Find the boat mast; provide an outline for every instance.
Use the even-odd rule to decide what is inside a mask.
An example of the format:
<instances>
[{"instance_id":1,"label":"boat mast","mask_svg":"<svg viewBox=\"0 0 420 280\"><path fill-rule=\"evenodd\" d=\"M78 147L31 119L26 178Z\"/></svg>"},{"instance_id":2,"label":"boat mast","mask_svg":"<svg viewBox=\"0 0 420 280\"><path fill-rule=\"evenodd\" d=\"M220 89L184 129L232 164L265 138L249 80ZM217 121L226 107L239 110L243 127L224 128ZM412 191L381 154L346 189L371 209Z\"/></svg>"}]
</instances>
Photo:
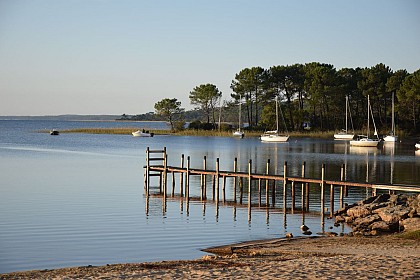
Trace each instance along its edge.
<instances>
[{"instance_id":1,"label":"boat mast","mask_svg":"<svg viewBox=\"0 0 420 280\"><path fill-rule=\"evenodd\" d=\"M276 96L276 133L280 132L279 131L278 115L278 96Z\"/></svg>"},{"instance_id":2,"label":"boat mast","mask_svg":"<svg viewBox=\"0 0 420 280\"><path fill-rule=\"evenodd\" d=\"M395 133L395 127L394 112L394 91L392 94L392 128L391 132L392 130L392 135L396 134Z\"/></svg>"},{"instance_id":3,"label":"boat mast","mask_svg":"<svg viewBox=\"0 0 420 280\"><path fill-rule=\"evenodd\" d=\"M241 131L241 102L242 98L240 94L239 103L239 119L238 124L239 128L238 129L240 133Z\"/></svg>"},{"instance_id":4,"label":"boat mast","mask_svg":"<svg viewBox=\"0 0 420 280\"><path fill-rule=\"evenodd\" d=\"M369 130L370 114L370 103L369 94L368 96L368 100L367 105L368 103L367 109L368 113L367 111L367 138L369 138L370 131Z\"/></svg>"},{"instance_id":5,"label":"boat mast","mask_svg":"<svg viewBox=\"0 0 420 280\"><path fill-rule=\"evenodd\" d=\"M346 94L346 127L345 132L347 135L348 131L348 97Z\"/></svg>"}]
</instances>

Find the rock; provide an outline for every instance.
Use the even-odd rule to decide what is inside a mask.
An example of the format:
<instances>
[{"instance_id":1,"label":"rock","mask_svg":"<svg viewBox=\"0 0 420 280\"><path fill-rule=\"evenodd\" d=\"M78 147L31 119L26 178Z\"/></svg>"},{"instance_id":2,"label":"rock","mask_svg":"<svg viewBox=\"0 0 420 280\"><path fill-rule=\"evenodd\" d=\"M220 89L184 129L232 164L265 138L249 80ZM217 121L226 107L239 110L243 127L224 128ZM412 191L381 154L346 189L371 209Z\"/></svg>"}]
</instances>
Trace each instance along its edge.
<instances>
[{"instance_id":1,"label":"rock","mask_svg":"<svg viewBox=\"0 0 420 280\"><path fill-rule=\"evenodd\" d=\"M410 213L410 209L406 207L405 208L401 205L398 205L393 207L381 208L374 211L373 212L378 214L383 221L389 224L392 224L397 222L400 220L407 218L409 213Z\"/></svg>"},{"instance_id":2,"label":"rock","mask_svg":"<svg viewBox=\"0 0 420 280\"><path fill-rule=\"evenodd\" d=\"M375 214L364 217L356 218L353 222L353 224L357 224L359 227L363 227L366 228L371 224L377 221L380 221L381 219L379 215L378 214Z\"/></svg>"},{"instance_id":3,"label":"rock","mask_svg":"<svg viewBox=\"0 0 420 280\"><path fill-rule=\"evenodd\" d=\"M292 233L288 233L284 236L288 239L289 239L293 238L293 234Z\"/></svg>"},{"instance_id":4,"label":"rock","mask_svg":"<svg viewBox=\"0 0 420 280\"><path fill-rule=\"evenodd\" d=\"M399 225L403 227L404 231L408 231L419 230L420 228L420 217L415 217L413 218L408 218L401 221L400 221Z\"/></svg>"},{"instance_id":5,"label":"rock","mask_svg":"<svg viewBox=\"0 0 420 280\"><path fill-rule=\"evenodd\" d=\"M369 198L339 210L335 214L335 227L340 223L346 223L352 227L353 235L375 235L400 231L403 229L408 231L420 229L420 195L409 196L405 195L395 195L383 194L378 196Z\"/></svg>"},{"instance_id":6,"label":"rock","mask_svg":"<svg viewBox=\"0 0 420 280\"><path fill-rule=\"evenodd\" d=\"M312 235L312 232L308 230L309 231L304 231L303 234L306 235Z\"/></svg>"},{"instance_id":7,"label":"rock","mask_svg":"<svg viewBox=\"0 0 420 280\"><path fill-rule=\"evenodd\" d=\"M310 230L309 229L306 225L302 225L300 228L303 232Z\"/></svg>"},{"instance_id":8,"label":"rock","mask_svg":"<svg viewBox=\"0 0 420 280\"><path fill-rule=\"evenodd\" d=\"M379 221L372 223L370 226L370 230L375 230L381 232L388 232L386 233L394 232L398 231L398 222L393 224L390 224L383 221Z\"/></svg>"},{"instance_id":9,"label":"rock","mask_svg":"<svg viewBox=\"0 0 420 280\"><path fill-rule=\"evenodd\" d=\"M372 212L368 210L367 207L363 206L356 206L347 210L347 214L348 216L357 218L359 217L363 217L371 213Z\"/></svg>"}]
</instances>

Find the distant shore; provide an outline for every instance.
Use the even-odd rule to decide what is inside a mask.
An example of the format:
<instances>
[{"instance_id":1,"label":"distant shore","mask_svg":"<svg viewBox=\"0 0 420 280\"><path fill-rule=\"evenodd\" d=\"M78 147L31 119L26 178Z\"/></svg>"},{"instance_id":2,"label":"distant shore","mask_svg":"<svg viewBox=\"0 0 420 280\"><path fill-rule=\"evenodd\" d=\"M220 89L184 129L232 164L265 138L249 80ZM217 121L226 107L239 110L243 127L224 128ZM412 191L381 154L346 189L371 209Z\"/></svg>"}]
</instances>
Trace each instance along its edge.
<instances>
[{"instance_id":1,"label":"distant shore","mask_svg":"<svg viewBox=\"0 0 420 280\"><path fill-rule=\"evenodd\" d=\"M329 237L263 240L223 246L218 249L225 249L226 254L216 255L208 255L196 260L164 261L160 262L117 264L96 267L88 265L81 267L66 268L49 270L39 270L1 274L0 279L221 279L353 279L420 279L420 267L418 261L420 257L420 239L405 238L400 234L383 236L367 237Z\"/></svg>"}]
</instances>

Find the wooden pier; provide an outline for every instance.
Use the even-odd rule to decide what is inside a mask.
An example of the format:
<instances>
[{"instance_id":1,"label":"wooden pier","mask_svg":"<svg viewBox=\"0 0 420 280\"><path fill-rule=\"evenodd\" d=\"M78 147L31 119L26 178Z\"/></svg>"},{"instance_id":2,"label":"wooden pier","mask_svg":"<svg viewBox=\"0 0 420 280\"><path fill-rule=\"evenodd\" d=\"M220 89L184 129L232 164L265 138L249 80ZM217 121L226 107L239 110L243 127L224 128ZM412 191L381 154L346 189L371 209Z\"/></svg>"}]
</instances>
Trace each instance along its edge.
<instances>
[{"instance_id":1,"label":"wooden pier","mask_svg":"<svg viewBox=\"0 0 420 280\"><path fill-rule=\"evenodd\" d=\"M340 192L340 207L344 206L344 199L347 195L349 187L363 188L371 191L371 195L376 195L377 190L388 190L391 194L397 191L402 192L420 192L420 186L387 184L380 184L353 182L344 180L345 164L341 166L341 181L329 180L325 177L326 166L322 163L321 174L321 178L307 178L305 175L306 166L305 162L302 163L301 176L288 176L288 169L287 162L284 163L283 171L283 175L275 174L270 174L270 159L267 160L266 169L264 173L252 173L252 160L248 160L248 167L246 172L237 170L237 158L234 159L233 166L233 171L220 170L219 158L216 159L215 168L214 170L207 169L207 160L205 155L203 159L203 169L190 168L190 157L185 158L182 153L181 158L180 167L168 166L166 147L162 150L153 150L146 148L146 161L144 179L146 196L149 197L150 193L150 183L151 177L155 176L159 177L158 192L162 195L165 200L168 195L168 173L172 176L171 196L175 196L176 181L175 174L180 174L179 185L179 196L188 202L190 198L190 176L200 176L200 200L207 200L207 176L211 176L212 180L212 201L218 204L220 200L220 179L222 179L222 185L221 189L223 202L226 202L226 178L233 178L233 203L237 203L238 186L239 187L240 199L239 203L242 204L242 195L244 191L244 180L247 180L248 209L250 217L252 200L251 198L253 181L258 183L258 206L262 204L262 190L265 184L265 204L267 207L276 203L276 186L283 186L283 207L285 211L287 207L287 190L290 186L291 200L291 206L292 212L296 207L296 186L300 184L301 190L301 208L302 212L309 211L309 185L319 186L320 190L320 202L321 216L325 215L325 207L324 203L326 190L329 187L330 200L329 211L331 218L334 211L334 198L335 188L339 188Z\"/></svg>"}]
</instances>

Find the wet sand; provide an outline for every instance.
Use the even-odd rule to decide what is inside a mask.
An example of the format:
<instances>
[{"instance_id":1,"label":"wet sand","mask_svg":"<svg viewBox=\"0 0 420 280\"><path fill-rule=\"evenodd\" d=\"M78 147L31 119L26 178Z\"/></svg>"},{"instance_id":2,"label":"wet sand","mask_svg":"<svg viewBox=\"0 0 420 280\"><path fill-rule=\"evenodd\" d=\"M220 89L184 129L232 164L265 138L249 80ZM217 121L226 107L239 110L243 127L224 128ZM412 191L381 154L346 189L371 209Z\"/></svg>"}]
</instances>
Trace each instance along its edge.
<instances>
[{"instance_id":1,"label":"wet sand","mask_svg":"<svg viewBox=\"0 0 420 280\"><path fill-rule=\"evenodd\" d=\"M210 254L196 260L182 261L169 261L144 263L118 264L94 267L92 266L67 268L60 269L19 272L0 275L0 279L255 279L380 279L420 279L420 241L403 239L393 235L370 237L328 237L263 240L206 249L206 252L218 253L216 255Z\"/></svg>"}]
</instances>

